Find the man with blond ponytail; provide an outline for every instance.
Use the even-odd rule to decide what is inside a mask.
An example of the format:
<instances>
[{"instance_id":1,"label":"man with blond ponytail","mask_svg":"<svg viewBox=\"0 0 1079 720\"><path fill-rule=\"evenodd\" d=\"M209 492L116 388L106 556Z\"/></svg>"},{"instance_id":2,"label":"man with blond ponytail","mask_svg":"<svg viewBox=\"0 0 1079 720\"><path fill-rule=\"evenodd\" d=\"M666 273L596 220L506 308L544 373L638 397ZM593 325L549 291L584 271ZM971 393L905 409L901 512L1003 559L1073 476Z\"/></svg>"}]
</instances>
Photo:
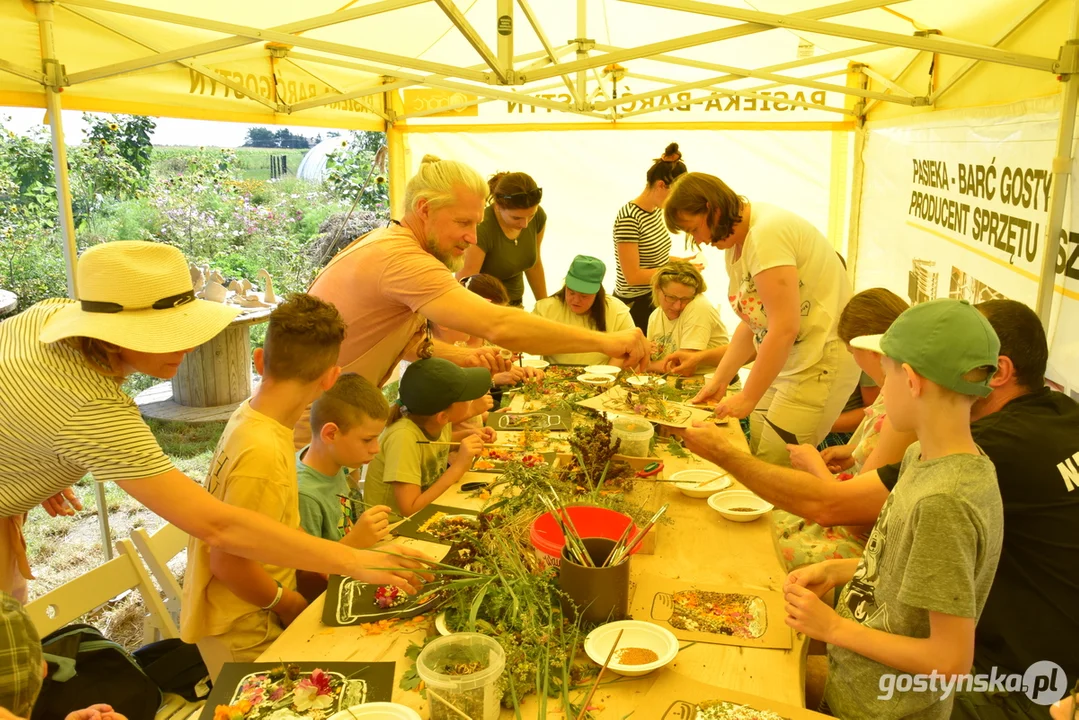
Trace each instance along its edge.
<instances>
[{"instance_id":1,"label":"man with blond ponytail","mask_svg":"<svg viewBox=\"0 0 1079 720\"><path fill-rule=\"evenodd\" d=\"M644 336L636 329L611 334L559 325L520 311L492 304L462 288L450 271L460 270L466 250L477 243L477 225L483 220L488 186L476 170L462 163L425 156L417 173L407 183L404 200L405 213L401 220L361 237L339 253L315 280L308 292L337 306L349 327L338 362L346 371L357 372L377 384L384 384L400 359L415 359L425 320L475 336L512 350L541 354L572 352L598 352L636 367L648 354ZM435 354L463 366L484 366L496 373L507 369L495 348L461 348L435 343Z\"/></svg>"}]
</instances>

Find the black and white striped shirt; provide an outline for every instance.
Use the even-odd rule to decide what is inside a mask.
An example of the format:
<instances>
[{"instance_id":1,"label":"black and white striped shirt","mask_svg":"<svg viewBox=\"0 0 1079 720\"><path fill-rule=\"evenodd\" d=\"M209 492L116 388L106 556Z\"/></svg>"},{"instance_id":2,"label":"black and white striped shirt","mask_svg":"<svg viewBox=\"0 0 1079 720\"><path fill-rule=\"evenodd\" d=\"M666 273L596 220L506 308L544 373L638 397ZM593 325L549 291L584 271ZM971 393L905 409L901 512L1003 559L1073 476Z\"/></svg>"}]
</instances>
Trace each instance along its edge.
<instances>
[{"instance_id":1,"label":"black and white striped shirt","mask_svg":"<svg viewBox=\"0 0 1079 720\"><path fill-rule=\"evenodd\" d=\"M651 293L650 285L629 285L626 280L618 256L618 243L637 243L641 269L660 268L670 260L671 238L664 221L662 207L650 212L645 211L632 201L621 208L614 223L613 236L617 270L615 295L624 298L635 298Z\"/></svg>"},{"instance_id":2,"label":"black and white striped shirt","mask_svg":"<svg viewBox=\"0 0 1079 720\"><path fill-rule=\"evenodd\" d=\"M0 324L0 518L22 514L91 472L97 481L120 481L161 475L174 467L139 414L137 407L116 383L91 369L78 351L61 342L46 344L37 340L46 321L72 300L53 299L39 303Z\"/></svg>"}]
</instances>

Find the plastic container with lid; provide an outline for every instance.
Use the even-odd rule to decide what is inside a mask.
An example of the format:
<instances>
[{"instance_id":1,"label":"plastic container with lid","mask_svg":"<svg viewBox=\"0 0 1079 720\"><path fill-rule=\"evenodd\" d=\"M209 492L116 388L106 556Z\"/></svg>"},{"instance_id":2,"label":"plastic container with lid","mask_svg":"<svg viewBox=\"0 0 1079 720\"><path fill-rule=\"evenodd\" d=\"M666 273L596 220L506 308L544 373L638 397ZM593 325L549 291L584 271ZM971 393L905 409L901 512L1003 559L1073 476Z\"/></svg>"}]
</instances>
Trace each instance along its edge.
<instances>
[{"instance_id":1,"label":"plastic container with lid","mask_svg":"<svg viewBox=\"0 0 1079 720\"><path fill-rule=\"evenodd\" d=\"M621 417L614 421L611 436L612 440L622 440L619 450L620 454L635 457L647 457L649 453L651 440L655 432L651 423L640 418L628 417Z\"/></svg>"},{"instance_id":2,"label":"plastic container with lid","mask_svg":"<svg viewBox=\"0 0 1079 720\"><path fill-rule=\"evenodd\" d=\"M426 685L431 720L459 720L462 716L478 720L495 720L499 719L503 692L501 679L505 663L505 652L496 640L478 633L456 633L450 636L435 639L426 645L416 661L418 675Z\"/></svg>"}]
</instances>

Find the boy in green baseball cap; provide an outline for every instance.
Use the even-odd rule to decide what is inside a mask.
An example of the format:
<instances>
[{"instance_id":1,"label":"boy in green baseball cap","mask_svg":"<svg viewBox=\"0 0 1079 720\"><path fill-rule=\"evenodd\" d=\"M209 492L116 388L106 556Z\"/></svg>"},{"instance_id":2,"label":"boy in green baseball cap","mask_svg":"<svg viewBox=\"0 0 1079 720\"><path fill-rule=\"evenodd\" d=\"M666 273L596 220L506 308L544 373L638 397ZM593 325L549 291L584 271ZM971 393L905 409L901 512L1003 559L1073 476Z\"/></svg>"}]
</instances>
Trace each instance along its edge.
<instances>
[{"instance_id":1,"label":"boy in green baseball cap","mask_svg":"<svg viewBox=\"0 0 1079 720\"><path fill-rule=\"evenodd\" d=\"M475 403L487 394L491 385L491 374L486 368L462 368L444 359L428 358L410 364L401 377L397 406L391 409L388 426L379 439L380 450L368 466L364 488L364 502L368 505L386 505L399 515L412 515L436 500L468 472L474 459L483 449L483 438L472 428L453 433L452 426L480 413L486 406ZM460 441L456 457L447 469L451 441Z\"/></svg>"},{"instance_id":2,"label":"boy in green baseball cap","mask_svg":"<svg viewBox=\"0 0 1079 720\"><path fill-rule=\"evenodd\" d=\"M1000 341L985 317L966 301L945 299L922 303L902 313L885 334L853 339L850 345L882 354L885 377L883 392L889 420L898 431L914 431L919 439L906 452L898 482L882 509L860 560L830 560L793 571L785 584L789 626L828 643L829 677L825 695L827 710L838 717L889 717L949 718L958 676L972 671L975 626L991 586L1000 553L1003 528L1002 504L994 466L971 439L970 410L976 399L990 395L989 381L997 367ZM833 611L819 596L846 583Z\"/></svg>"}]
</instances>

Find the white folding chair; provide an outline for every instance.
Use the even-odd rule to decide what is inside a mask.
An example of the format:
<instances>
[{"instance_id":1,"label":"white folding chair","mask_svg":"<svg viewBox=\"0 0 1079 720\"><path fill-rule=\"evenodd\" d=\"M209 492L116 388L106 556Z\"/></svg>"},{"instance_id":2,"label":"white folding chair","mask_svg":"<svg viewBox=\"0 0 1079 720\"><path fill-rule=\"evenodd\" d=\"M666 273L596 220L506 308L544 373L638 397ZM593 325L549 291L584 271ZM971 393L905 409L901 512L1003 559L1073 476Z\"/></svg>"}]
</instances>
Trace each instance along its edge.
<instances>
[{"instance_id":1,"label":"white folding chair","mask_svg":"<svg viewBox=\"0 0 1079 720\"><path fill-rule=\"evenodd\" d=\"M168 563L188 546L189 535L171 523L168 523L151 535L143 527L132 531L131 539L149 570L165 596L164 603L169 615L175 624L179 624L182 590L180 582L168 567ZM163 635L162 629L153 624L154 617L147 617L146 640L151 642L159 634Z\"/></svg>"},{"instance_id":2,"label":"white folding chair","mask_svg":"<svg viewBox=\"0 0 1079 720\"><path fill-rule=\"evenodd\" d=\"M51 591L27 605L26 609L41 636L51 633L126 591L136 588L140 593L153 625L166 638L179 638L178 628L154 585L131 540L123 539L116 542L118 556L106 563ZM185 718L203 706L203 702L191 703L176 695L164 694L162 704L154 720L171 720L175 718Z\"/></svg>"},{"instance_id":3,"label":"white folding chair","mask_svg":"<svg viewBox=\"0 0 1079 720\"><path fill-rule=\"evenodd\" d=\"M139 591L149 614L154 617L164 636L171 638L179 637L178 627L169 614L147 571L130 540L124 539L116 542L118 556L104 564L53 590L28 604L26 608L40 635L44 636L97 608L123 592L134 589Z\"/></svg>"}]
</instances>

